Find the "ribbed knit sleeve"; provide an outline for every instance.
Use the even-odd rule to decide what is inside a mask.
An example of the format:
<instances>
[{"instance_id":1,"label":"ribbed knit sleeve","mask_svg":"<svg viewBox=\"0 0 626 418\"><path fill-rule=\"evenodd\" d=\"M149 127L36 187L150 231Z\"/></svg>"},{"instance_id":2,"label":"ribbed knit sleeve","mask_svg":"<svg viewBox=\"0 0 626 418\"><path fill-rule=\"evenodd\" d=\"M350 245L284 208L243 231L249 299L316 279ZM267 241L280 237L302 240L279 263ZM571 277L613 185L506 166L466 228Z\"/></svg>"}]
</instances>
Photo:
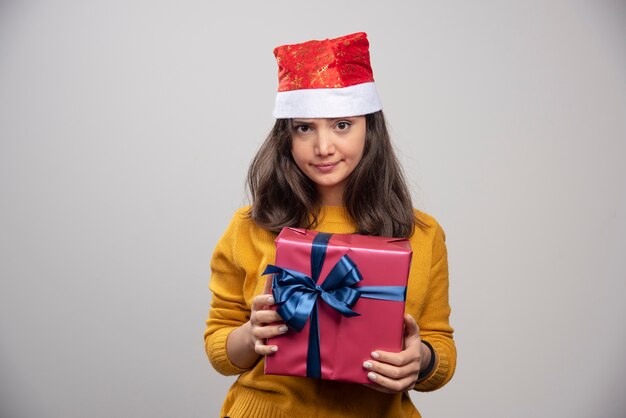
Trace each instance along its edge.
<instances>
[{"instance_id":1,"label":"ribbed knit sleeve","mask_svg":"<svg viewBox=\"0 0 626 418\"><path fill-rule=\"evenodd\" d=\"M232 331L248 321L250 311L243 296L243 287L246 274L244 270L237 260L237 246L236 237L243 215L241 211L237 211L233 217L228 227L216 246L211 261L211 275L209 287L213 295L209 316L206 322L205 339L205 348L210 362L219 373L226 375L232 375L241 373L246 370L236 366L229 360L226 350L226 344L228 336Z\"/></svg>"},{"instance_id":2,"label":"ribbed knit sleeve","mask_svg":"<svg viewBox=\"0 0 626 418\"><path fill-rule=\"evenodd\" d=\"M434 235L432 251L432 260L426 296L419 321L421 338L431 344L436 354L437 362L434 369L426 379L419 382L414 388L419 391L433 391L445 385L453 376L456 365L456 348L452 337L453 329L449 324L450 308L448 298L448 289L449 285L447 252L444 231L438 223L434 222Z\"/></svg>"}]
</instances>

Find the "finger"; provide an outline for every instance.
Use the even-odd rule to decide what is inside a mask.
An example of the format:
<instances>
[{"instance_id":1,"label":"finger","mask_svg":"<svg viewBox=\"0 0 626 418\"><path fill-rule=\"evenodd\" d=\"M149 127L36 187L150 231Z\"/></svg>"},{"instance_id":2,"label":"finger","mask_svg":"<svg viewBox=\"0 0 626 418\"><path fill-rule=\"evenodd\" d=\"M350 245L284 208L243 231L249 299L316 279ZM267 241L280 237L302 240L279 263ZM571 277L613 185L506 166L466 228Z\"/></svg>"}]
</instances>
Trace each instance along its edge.
<instances>
[{"instance_id":1,"label":"finger","mask_svg":"<svg viewBox=\"0 0 626 418\"><path fill-rule=\"evenodd\" d=\"M259 295L253 298L251 308L253 310L260 310L268 306L274 305L275 301L272 295L262 294L264 295Z\"/></svg>"},{"instance_id":2,"label":"finger","mask_svg":"<svg viewBox=\"0 0 626 418\"><path fill-rule=\"evenodd\" d=\"M277 322L282 322L282 318L280 316L276 311L270 310L259 310L254 312L254 318L251 322L254 324L271 324Z\"/></svg>"},{"instance_id":3,"label":"finger","mask_svg":"<svg viewBox=\"0 0 626 418\"><path fill-rule=\"evenodd\" d=\"M280 325L270 326L254 327L252 330L253 339L258 340L263 340L269 338L275 337L282 334L286 333L288 329L286 325L282 324Z\"/></svg>"},{"instance_id":4,"label":"finger","mask_svg":"<svg viewBox=\"0 0 626 418\"><path fill-rule=\"evenodd\" d=\"M274 345L265 345L261 340L257 340L254 348L256 353L260 355L269 355L273 354L278 351L278 346Z\"/></svg>"},{"instance_id":5,"label":"finger","mask_svg":"<svg viewBox=\"0 0 626 418\"><path fill-rule=\"evenodd\" d=\"M394 366L403 366L408 364L419 360L420 353L419 346L415 345L411 345L410 347L400 352L388 352L380 350L375 351L371 353L372 358L376 361L382 363L386 363L390 364Z\"/></svg>"},{"instance_id":6,"label":"finger","mask_svg":"<svg viewBox=\"0 0 626 418\"><path fill-rule=\"evenodd\" d=\"M397 380L391 379L385 376L378 374L374 372L368 372L367 376L369 380L373 382L377 385L385 389L387 389L393 392L402 392L408 390L415 385L416 378L412 377L408 377L401 379Z\"/></svg>"},{"instance_id":7,"label":"finger","mask_svg":"<svg viewBox=\"0 0 626 418\"><path fill-rule=\"evenodd\" d=\"M420 334L420 330L418 325L413 317L409 314L405 314L404 317L404 324L405 328L404 330L405 334L405 338L413 337L417 336L418 338Z\"/></svg>"},{"instance_id":8,"label":"finger","mask_svg":"<svg viewBox=\"0 0 626 418\"><path fill-rule=\"evenodd\" d=\"M419 346L420 341L420 330L418 325L414 319L410 314L404 314L404 333L403 348L406 349L412 345Z\"/></svg>"},{"instance_id":9,"label":"finger","mask_svg":"<svg viewBox=\"0 0 626 418\"><path fill-rule=\"evenodd\" d=\"M397 380L406 379L404 378L410 377L416 380L418 376L420 368L420 362L418 361L411 362L402 366L395 366L390 364L367 360L363 363L363 367L368 370L377 374L382 375L390 379Z\"/></svg>"}]
</instances>

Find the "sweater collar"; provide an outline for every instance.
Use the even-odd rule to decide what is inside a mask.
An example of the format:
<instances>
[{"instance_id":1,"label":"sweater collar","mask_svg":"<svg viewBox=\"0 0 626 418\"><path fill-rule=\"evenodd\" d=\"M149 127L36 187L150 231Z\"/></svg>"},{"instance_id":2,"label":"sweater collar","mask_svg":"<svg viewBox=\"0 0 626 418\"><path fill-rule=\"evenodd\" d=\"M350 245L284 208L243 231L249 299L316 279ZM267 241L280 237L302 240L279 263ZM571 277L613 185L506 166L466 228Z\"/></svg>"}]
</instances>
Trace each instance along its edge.
<instances>
[{"instance_id":1,"label":"sweater collar","mask_svg":"<svg viewBox=\"0 0 626 418\"><path fill-rule=\"evenodd\" d=\"M320 208L319 219L319 224L332 223L349 223L353 224L354 222L348 211L345 207L341 206L323 206Z\"/></svg>"}]
</instances>

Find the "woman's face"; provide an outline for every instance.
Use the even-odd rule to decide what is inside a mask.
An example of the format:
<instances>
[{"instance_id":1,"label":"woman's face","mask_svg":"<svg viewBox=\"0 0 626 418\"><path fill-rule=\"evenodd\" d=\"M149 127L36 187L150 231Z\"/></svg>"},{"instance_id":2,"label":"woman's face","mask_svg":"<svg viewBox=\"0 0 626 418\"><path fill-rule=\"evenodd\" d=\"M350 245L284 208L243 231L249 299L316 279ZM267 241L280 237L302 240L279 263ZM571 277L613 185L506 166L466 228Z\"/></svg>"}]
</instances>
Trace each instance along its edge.
<instances>
[{"instance_id":1,"label":"woman's face","mask_svg":"<svg viewBox=\"0 0 626 418\"><path fill-rule=\"evenodd\" d=\"M315 183L323 205L341 206L343 193L347 179L362 159L365 144L366 124L366 116L357 116L355 117L333 118L297 118L292 121L292 155L297 165L304 174Z\"/></svg>"}]
</instances>

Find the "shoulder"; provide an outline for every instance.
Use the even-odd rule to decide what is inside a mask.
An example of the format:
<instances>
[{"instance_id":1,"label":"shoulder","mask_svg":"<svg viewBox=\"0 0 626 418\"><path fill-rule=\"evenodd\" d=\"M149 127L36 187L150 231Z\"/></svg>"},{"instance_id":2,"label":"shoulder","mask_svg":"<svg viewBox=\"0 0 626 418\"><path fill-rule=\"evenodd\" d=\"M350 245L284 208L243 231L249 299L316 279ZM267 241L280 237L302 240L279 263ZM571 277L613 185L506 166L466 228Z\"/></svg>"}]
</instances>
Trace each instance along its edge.
<instances>
[{"instance_id":1,"label":"shoulder","mask_svg":"<svg viewBox=\"0 0 626 418\"><path fill-rule=\"evenodd\" d=\"M413 244L419 242L421 246L430 246L433 252L438 253L445 252L445 242L446 236L443 228L437 220L431 215L420 210L414 209L416 224L414 232L410 239Z\"/></svg>"},{"instance_id":2,"label":"shoulder","mask_svg":"<svg viewBox=\"0 0 626 418\"><path fill-rule=\"evenodd\" d=\"M264 229L257 224L251 217L251 206L247 205L239 208L234 212L227 230L228 231L240 239L274 239L274 236L271 232Z\"/></svg>"},{"instance_id":3,"label":"shoulder","mask_svg":"<svg viewBox=\"0 0 626 418\"><path fill-rule=\"evenodd\" d=\"M416 227L416 231L420 230L432 233L439 233L443 234L443 228L435 218L431 215L427 213L414 208L413 210L417 223ZM423 224L424 228L420 228L419 223Z\"/></svg>"},{"instance_id":4,"label":"shoulder","mask_svg":"<svg viewBox=\"0 0 626 418\"><path fill-rule=\"evenodd\" d=\"M245 223L247 221L252 222L250 216L251 205L246 205L235 210L232 219L233 222L243 222Z\"/></svg>"},{"instance_id":5,"label":"shoulder","mask_svg":"<svg viewBox=\"0 0 626 418\"><path fill-rule=\"evenodd\" d=\"M250 216L250 212L251 206L244 206L235 210L231 218L230 223L230 227L251 227L254 223Z\"/></svg>"},{"instance_id":6,"label":"shoulder","mask_svg":"<svg viewBox=\"0 0 626 418\"><path fill-rule=\"evenodd\" d=\"M231 218L227 228L232 233L239 233L242 231L250 230L255 228L259 228L257 224L251 219L250 212L251 206L244 206L235 210Z\"/></svg>"},{"instance_id":7,"label":"shoulder","mask_svg":"<svg viewBox=\"0 0 626 418\"><path fill-rule=\"evenodd\" d=\"M426 224L427 226L432 227L433 227L439 224L438 223L435 218L431 215L415 208L413 208L414 216L415 214L416 219Z\"/></svg>"}]
</instances>

